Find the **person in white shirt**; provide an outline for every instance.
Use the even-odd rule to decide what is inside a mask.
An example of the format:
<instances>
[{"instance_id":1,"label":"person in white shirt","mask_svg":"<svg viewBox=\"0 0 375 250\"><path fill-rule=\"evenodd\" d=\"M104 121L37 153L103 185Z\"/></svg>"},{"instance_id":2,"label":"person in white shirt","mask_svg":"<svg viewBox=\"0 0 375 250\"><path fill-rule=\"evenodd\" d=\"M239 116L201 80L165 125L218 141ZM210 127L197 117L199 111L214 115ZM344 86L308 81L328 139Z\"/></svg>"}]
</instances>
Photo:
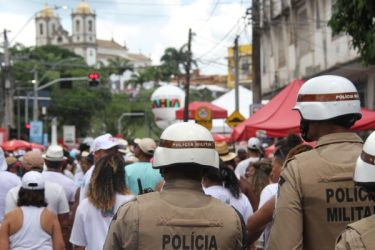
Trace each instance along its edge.
<instances>
[{"instance_id":1,"label":"person in white shirt","mask_svg":"<svg viewBox=\"0 0 375 250\"><path fill-rule=\"evenodd\" d=\"M247 144L248 152L248 158L238 163L235 169L235 174L239 180L241 176L245 177L246 175L246 171L249 166L250 163L256 162L262 159L263 155L263 152L260 144L260 140L259 139L255 137L251 137L248 141L248 146Z\"/></svg>"},{"instance_id":2,"label":"person in white shirt","mask_svg":"<svg viewBox=\"0 0 375 250\"><path fill-rule=\"evenodd\" d=\"M7 169L7 164L5 159L3 150L0 147L0 225L2 223L5 211L5 198L8 191L12 188L21 184L21 182L20 178L16 175L10 172L6 171Z\"/></svg>"},{"instance_id":3,"label":"person in white shirt","mask_svg":"<svg viewBox=\"0 0 375 250\"><path fill-rule=\"evenodd\" d=\"M63 152L63 148L57 144L49 146L45 155L43 155L44 161L47 168L46 171L43 171L42 174L45 180L59 184L63 187L69 204L74 202L75 188L74 181L69 178L62 173L62 169L64 162L66 159Z\"/></svg>"},{"instance_id":4,"label":"person in white shirt","mask_svg":"<svg viewBox=\"0 0 375 250\"><path fill-rule=\"evenodd\" d=\"M124 177L124 160L120 153L114 153L103 157L95 164L95 168L92 175L88 190L87 197L81 201L77 209L75 218L70 239L70 241L75 247L74 249L78 250L83 249L98 250L102 250L108 230L113 217L121 205L135 198L126 187L123 179Z\"/></svg>"},{"instance_id":5,"label":"person in white shirt","mask_svg":"<svg viewBox=\"0 0 375 250\"><path fill-rule=\"evenodd\" d=\"M108 133L97 137L94 141L91 148L94 155L94 165L91 166L84 175L82 181L82 183L80 189L80 201L87 197L87 193L92 174L95 168L95 163L103 157L109 154L113 153L118 152L118 147L119 143L117 139L112 136L112 135Z\"/></svg>"},{"instance_id":6,"label":"person in white shirt","mask_svg":"<svg viewBox=\"0 0 375 250\"><path fill-rule=\"evenodd\" d=\"M224 141L220 143L215 143L215 147L219 154L220 160L221 160L219 169L208 169L205 173L202 180L203 189L206 195L210 195L234 207L241 215L245 223L253 212L253 209L248 199L240 190L239 181L236 177L232 169L227 164L231 163L237 155L235 153L229 152L227 145Z\"/></svg>"},{"instance_id":7,"label":"person in white shirt","mask_svg":"<svg viewBox=\"0 0 375 250\"><path fill-rule=\"evenodd\" d=\"M65 192L62 186L56 183L45 181L45 197L47 204L47 208L56 214L57 214L59 222L61 226L66 245L67 244L70 230L69 219L69 214L70 210L68 201L66 197ZM22 172L26 173L32 171L43 172L43 167L44 161L42 155L39 151L28 151L22 158ZM8 212L12 210L17 207L18 193L21 187L21 184L9 190L6 196L5 201L5 211Z\"/></svg>"},{"instance_id":8,"label":"person in white shirt","mask_svg":"<svg viewBox=\"0 0 375 250\"><path fill-rule=\"evenodd\" d=\"M17 203L18 207L5 215L4 222L0 230L0 245L1 249L17 249L40 250L51 250L49 249L63 250L64 246L63 237L57 216L46 208L45 194L44 190L45 186L45 182L41 174L35 171L30 171L25 174L22 179L22 185L19 191Z\"/></svg>"}]
</instances>

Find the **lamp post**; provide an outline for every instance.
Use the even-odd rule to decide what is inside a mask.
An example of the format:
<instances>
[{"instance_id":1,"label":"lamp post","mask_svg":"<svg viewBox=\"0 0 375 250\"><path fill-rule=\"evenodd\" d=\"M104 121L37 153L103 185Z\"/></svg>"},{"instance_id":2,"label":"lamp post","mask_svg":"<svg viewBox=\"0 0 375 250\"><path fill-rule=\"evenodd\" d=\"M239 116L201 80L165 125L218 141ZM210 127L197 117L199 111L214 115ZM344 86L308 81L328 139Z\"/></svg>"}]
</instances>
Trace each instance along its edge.
<instances>
[{"instance_id":1,"label":"lamp post","mask_svg":"<svg viewBox=\"0 0 375 250\"><path fill-rule=\"evenodd\" d=\"M43 76L39 79L38 78L38 72L36 67L35 66L33 70L34 74L34 79L32 80L33 86L34 99L33 100L33 119L34 121L38 120L39 115L38 96L38 90L40 90L39 83L46 78L47 74L57 66L60 65L65 62L70 61L78 60L80 58L72 57L74 58L69 58L63 59L54 63L49 70L46 71Z\"/></svg>"},{"instance_id":2,"label":"lamp post","mask_svg":"<svg viewBox=\"0 0 375 250\"><path fill-rule=\"evenodd\" d=\"M37 91L39 83L38 77L38 73L36 68L34 68L34 82L33 80L34 87L33 85L34 93L34 99L33 116L33 120L37 120L38 116L38 110ZM18 35L22 33L22 32L30 22L32 20L41 12L44 10L39 10L32 14L32 15L21 28L12 39L9 43L8 45L12 44L18 36ZM63 6L55 6L50 9L53 9L55 10L60 9L67 9L69 8L65 5L61 5ZM10 86L11 90L13 87L14 86Z\"/></svg>"}]
</instances>

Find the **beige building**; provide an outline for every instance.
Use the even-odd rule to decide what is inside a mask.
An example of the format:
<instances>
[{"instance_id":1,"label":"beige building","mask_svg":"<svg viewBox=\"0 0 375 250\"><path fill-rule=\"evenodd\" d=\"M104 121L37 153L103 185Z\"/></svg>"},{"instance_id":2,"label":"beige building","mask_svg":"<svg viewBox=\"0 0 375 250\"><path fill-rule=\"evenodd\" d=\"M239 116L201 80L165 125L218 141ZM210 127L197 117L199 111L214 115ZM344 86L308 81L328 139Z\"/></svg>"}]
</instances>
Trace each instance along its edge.
<instances>
[{"instance_id":1,"label":"beige building","mask_svg":"<svg viewBox=\"0 0 375 250\"><path fill-rule=\"evenodd\" d=\"M72 23L72 34L65 30L61 24L60 17L55 14L52 8L47 5L45 5L43 10L39 12L35 19L36 29L36 46L41 46L50 44L66 48L83 57L88 65L95 65L100 61L107 63L109 59L113 59L117 57L128 59L135 68L143 67L151 65L151 59L141 54L130 53L126 46L122 46L112 39L108 40L97 39L96 28L96 14L84 0L81 0L78 6L73 10L71 15Z\"/></svg>"},{"instance_id":2,"label":"beige building","mask_svg":"<svg viewBox=\"0 0 375 250\"><path fill-rule=\"evenodd\" d=\"M331 16L332 12L332 7L334 0L261 0L260 27L261 25L261 69L262 91L264 96L273 96L279 89L287 84L292 80L298 78L307 79L314 76L324 74L334 74L347 77L355 83L360 94L362 105L372 109L374 106L374 96L375 72L374 67L364 67L360 61L359 54L350 47L350 37L343 34L333 36L330 28L327 23Z\"/></svg>"}]
</instances>

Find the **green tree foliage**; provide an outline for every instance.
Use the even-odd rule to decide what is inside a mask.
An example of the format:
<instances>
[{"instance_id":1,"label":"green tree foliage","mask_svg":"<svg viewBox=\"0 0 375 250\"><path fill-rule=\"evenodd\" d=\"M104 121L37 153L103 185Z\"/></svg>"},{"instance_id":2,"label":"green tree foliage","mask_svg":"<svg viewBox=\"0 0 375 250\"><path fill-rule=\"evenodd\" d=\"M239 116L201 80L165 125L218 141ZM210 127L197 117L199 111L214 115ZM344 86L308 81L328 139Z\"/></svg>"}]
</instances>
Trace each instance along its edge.
<instances>
[{"instance_id":1,"label":"green tree foliage","mask_svg":"<svg viewBox=\"0 0 375 250\"><path fill-rule=\"evenodd\" d=\"M352 37L352 46L359 51L363 61L367 64L375 64L375 1L371 0L337 0L333 6L333 13L331 18L329 24L333 31L333 34L339 34L340 32L344 32L348 34Z\"/></svg>"},{"instance_id":2,"label":"green tree foliage","mask_svg":"<svg viewBox=\"0 0 375 250\"><path fill-rule=\"evenodd\" d=\"M180 76L182 74L186 74L188 66L188 60L189 56L193 56L188 52L186 44L185 46L184 44L180 49L178 49L171 47L165 49L164 53L160 60L162 64L164 70L164 74L169 77L173 76L172 75L176 76ZM197 65L197 64L195 60L191 60L191 64L193 65Z\"/></svg>"},{"instance_id":3,"label":"green tree foliage","mask_svg":"<svg viewBox=\"0 0 375 250\"><path fill-rule=\"evenodd\" d=\"M109 90L106 88L88 88L87 83L83 82L74 85L73 89L61 89L57 86L53 86L51 93L51 104L49 108L49 114L58 118L61 123L67 125L75 125L76 127L78 136L85 136L91 133L91 121L95 115L101 115L105 109L107 104L111 102L111 96Z\"/></svg>"}]
</instances>

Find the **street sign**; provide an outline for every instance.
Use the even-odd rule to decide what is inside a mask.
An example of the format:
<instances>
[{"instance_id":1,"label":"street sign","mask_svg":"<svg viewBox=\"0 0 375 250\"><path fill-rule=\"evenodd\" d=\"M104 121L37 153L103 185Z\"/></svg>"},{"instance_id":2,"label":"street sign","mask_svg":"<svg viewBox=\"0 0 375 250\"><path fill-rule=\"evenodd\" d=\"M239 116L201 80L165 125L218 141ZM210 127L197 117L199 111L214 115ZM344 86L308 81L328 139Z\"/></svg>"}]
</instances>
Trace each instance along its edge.
<instances>
[{"instance_id":1,"label":"street sign","mask_svg":"<svg viewBox=\"0 0 375 250\"><path fill-rule=\"evenodd\" d=\"M198 121L205 121L212 120L212 113L210 108L205 106L204 106L197 108L197 110L195 112L195 120Z\"/></svg>"},{"instance_id":2,"label":"street sign","mask_svg":"<svg viewBox=\"0 0 375 250\"><path fill-rule=\"evenodd\" d=\"M213 129L212 128L212 112L210 108L205 106L203 106L198 108L197 108L195 112L195 122L205 127L209 130Z\"/></svg>"},{"instance_id":3,"label":"street sign","mask_svg":"<svg viewBox=\"0 0 375 250\"><path fill-rule=\"evenodd\" d=\"M232 128L236 126L245 120L244 116L241 115L238 111L234 111L226 120L226 122L228 125L228 126Z\"/></svg>"},{"instance_id":4,"label":"street sign","mask_svg":"<svg viewBox=\"0 0 375 250\"><path fill-rule=\"evenodd\" d=\"M34 142L40 144L44 143L43 142L43 122L41 121L31 121L30 123L29 138L30 142Z\"/></svg>"},{"instance_id":5,"label":"street sign","mask_svg":"<svg viewBox=\"0 0 375 250\"><path fill-rule=\"evenodd\" d=\"M75 144L75 126L69 125L64 125L63 128L63 140L64 144L69 145Z\"/></svg>"},{"instance_id":6,"label":"street sign","mask_svg":"<svg viewBox=\"0 0 375 250\"><path fill-rule=\"evenodd\" d=\"M203 120L199 121L196 120L195 122L205 127L209 130L213 129L212 128L212 120L206 120L208 121Z\"/></svg>"}]
</instances>

